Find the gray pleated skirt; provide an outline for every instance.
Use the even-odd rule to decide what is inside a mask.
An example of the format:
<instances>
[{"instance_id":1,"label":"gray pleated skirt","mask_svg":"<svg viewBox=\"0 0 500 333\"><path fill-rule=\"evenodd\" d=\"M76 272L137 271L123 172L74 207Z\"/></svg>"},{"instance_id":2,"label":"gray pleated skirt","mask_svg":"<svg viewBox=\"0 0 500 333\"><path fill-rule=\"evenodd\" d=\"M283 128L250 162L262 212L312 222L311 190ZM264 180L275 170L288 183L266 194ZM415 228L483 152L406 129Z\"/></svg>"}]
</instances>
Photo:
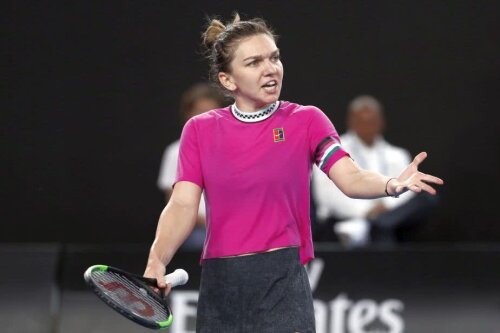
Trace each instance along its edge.
<instances>
[{"instance_id":1,"label":"gray pleated skirt","mask_svg":"<svg viewBox=\"0 0 500 333\"><path fill-rule=\"evenodd\" d=\"M202 266L200 291L197 316L197 333L245 333L249 332L268 333L315 333L315 322L312 296L305 268L300 264L298 248L288 248L254 255L227 258L205 259Z\"/></svg>"}]
</instances>

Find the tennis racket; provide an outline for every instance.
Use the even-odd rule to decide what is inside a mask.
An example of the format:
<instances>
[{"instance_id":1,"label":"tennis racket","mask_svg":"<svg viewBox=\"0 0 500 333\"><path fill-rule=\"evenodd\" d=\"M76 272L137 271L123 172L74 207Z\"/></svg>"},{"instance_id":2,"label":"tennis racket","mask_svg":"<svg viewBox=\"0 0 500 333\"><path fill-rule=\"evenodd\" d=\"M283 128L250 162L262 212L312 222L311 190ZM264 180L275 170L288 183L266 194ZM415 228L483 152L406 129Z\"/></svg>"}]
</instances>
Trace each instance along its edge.
<instances>
[{"instance_id":1,"label":"tennis racket","mask_svg":"<svg viewBox=\"0 0 500 333\"><path fill-rule=\"evenodd\" d=\"M95 265L88 268L84 274L84 279L96 295L109 306L125 317L143 326L153 329L164 329L170 326L173 320L173 315L165 299L150 287L157 287L157 280L153 278L147 278L105 265ZM177 269L172 273L165 276L165 281L173 286L172 287L185 284L188 280L188 276L187 272L181 269Z\"/></svg>"}]
</instances>

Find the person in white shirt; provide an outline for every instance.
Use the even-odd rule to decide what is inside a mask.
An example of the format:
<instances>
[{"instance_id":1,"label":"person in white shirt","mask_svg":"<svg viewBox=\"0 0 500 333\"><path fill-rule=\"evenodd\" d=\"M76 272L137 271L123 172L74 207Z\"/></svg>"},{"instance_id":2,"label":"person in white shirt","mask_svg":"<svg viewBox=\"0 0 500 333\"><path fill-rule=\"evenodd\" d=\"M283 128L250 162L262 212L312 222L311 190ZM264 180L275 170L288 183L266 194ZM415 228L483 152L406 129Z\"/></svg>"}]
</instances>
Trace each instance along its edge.
<instances>
[{"instance_id":1,"label":"person in white shirt","mask_svg":"<svg viewBox=\"0 0 500 333\"><path fill-rule=\"evenodd\" d=\"M195 84L185 91L182 96L180 102L180 110L181 118L184 123L194 116L213 109L224 107L230 103L229 99L225 98L222 94L220 90L207 83L201 83ZM172 186L175 181L177 170L180 140L178 139L167 146L163 154L157 185L160 190L165 193L165 203L169 203L168 202L172 193ZM205 204L204 197L201 196L196 226L191 234L183 245L183 249L190 249L199 250L203 247L205 236Z\"/></svg>"},{"instance_id":2,"label":"person in white shirt","mask_svg":"<svg viewBox=\"0 0 500 333\"><path fill-rule=\"evenodd\" d=\"M342 243L349 246L362 246L368 244L370 240L370 235L385 241L394 241L394 229L414 221L413 217L428 209L437 200L418 195L418 200L414 192L407 192L398 198L386 197L373 200L366 200L352 199L346 196L318 169L314 167L312 181L312 194L316 210L316 216L319 233L324 235L325 229L334 224L334 232ZM380 102L372 96L365 95L357 97L351 101L348 107L347 132L340 136L342 145L350 154L353 159L361 168L375 171L385 174L399 174L411 161L411 155L407 150L393 145L386 141L382 135L385 127L383 108Z\"/></svg>"}]
</instances>

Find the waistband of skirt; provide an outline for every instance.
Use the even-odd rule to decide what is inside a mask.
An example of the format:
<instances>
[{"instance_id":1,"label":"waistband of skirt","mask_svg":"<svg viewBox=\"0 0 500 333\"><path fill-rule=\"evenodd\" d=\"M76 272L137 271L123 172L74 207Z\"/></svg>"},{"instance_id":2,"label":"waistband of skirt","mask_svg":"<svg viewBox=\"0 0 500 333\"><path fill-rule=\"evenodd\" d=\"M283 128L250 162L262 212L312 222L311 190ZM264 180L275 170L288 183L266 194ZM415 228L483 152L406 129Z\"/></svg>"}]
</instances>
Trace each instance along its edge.
<instances>
[{"instance_id":1,"label":"waistband of skirt","mask_svg":"<svg viewBox=\"0 0 500 333\"><path fill-rule=\"evenodd\" d=\"M285 260L292 260L296 259L300 264L300 247L286 247L264 252L259 252L250 254L246 254L237 256L214 258L209 258L203 259L203 266L210 265L238 265L244 263L250 264L254 262L260 262L270 260L274 261Z\"/></svg>"}]
</instances>

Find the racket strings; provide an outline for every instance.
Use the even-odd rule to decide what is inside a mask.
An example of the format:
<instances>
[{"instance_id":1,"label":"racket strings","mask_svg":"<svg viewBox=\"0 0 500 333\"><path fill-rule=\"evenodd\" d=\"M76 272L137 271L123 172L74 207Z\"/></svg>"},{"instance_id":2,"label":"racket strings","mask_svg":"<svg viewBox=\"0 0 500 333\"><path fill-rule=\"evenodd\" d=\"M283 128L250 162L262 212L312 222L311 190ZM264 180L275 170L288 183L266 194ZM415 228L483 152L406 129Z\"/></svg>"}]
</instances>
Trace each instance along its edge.
<instances>
[{"instance_id":1,"label":"racket strings","mask_svg":"<svg viewBox=\"0 0 500 333\"><path fill-rule=\"evenodd\" d=\"M169 316L169 312L163 305L150 295L148 293L143 287L139 286L120 274L104 271L95 271L92 275L96 285L105 294L120 305L138 316L159 322L165 321Z\"/></svg>"}]
</instances>

